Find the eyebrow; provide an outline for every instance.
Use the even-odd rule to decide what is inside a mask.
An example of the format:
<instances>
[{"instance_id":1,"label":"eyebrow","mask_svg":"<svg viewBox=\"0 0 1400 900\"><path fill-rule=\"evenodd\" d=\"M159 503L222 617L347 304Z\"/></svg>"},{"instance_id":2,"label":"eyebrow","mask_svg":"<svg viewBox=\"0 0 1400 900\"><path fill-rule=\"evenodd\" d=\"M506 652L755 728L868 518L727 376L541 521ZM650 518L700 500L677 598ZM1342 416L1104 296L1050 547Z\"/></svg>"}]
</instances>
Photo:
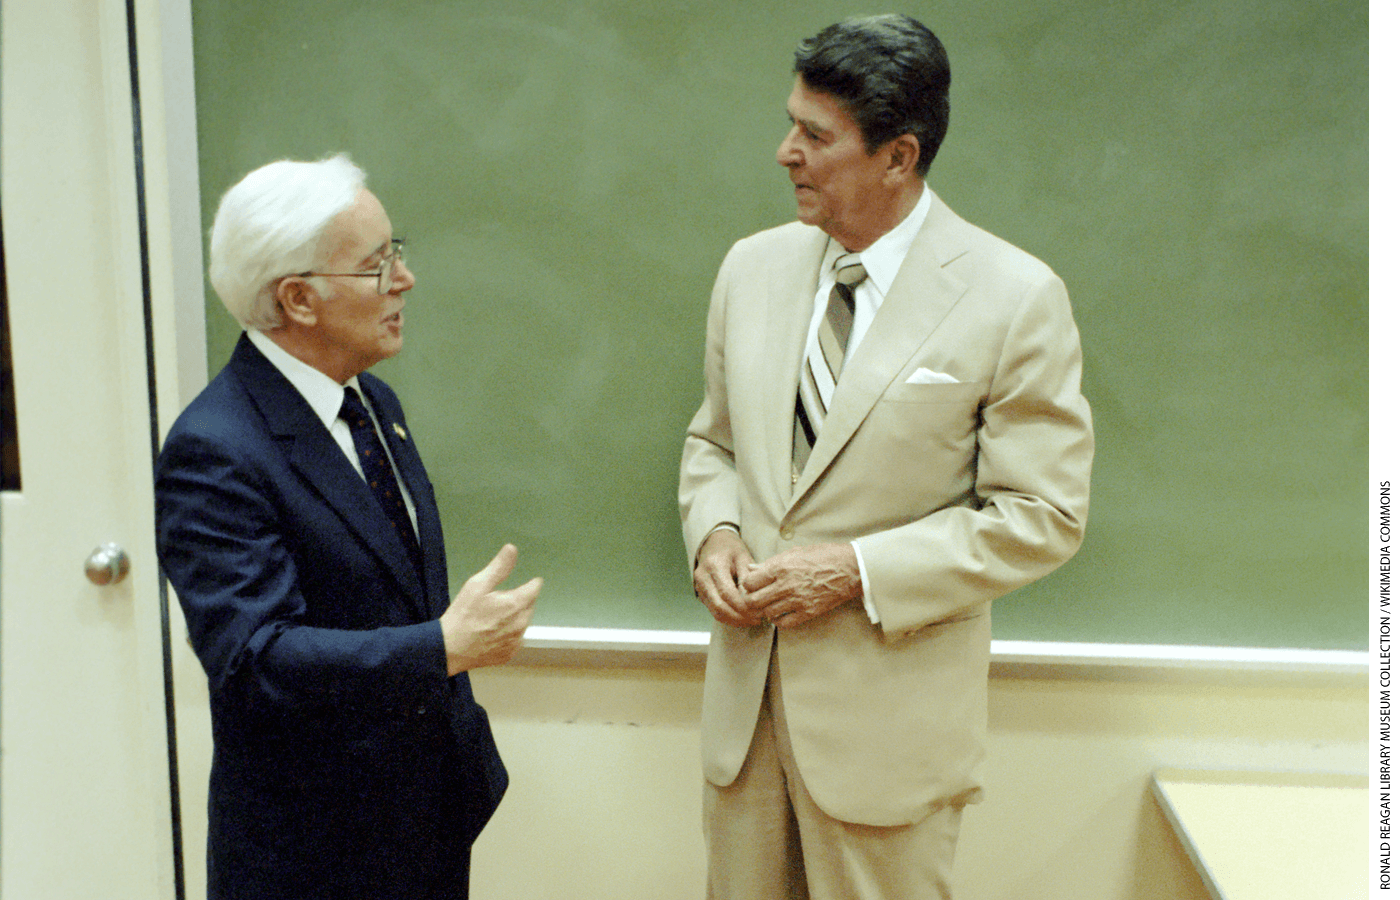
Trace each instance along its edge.
<instances>
[{"instance_id":1,"label":"eyebrow","mask_svg":"<svg viewBox=\"0 0 1400 900\"><path fill-rule=\"evenodd\" d=\"M792 123L799 125L807 131L820 137L823 137L830 134L830 130L821 127L810 120L796 118L789 110L786 115Z\"/></svg>"},{"instance_id":2,"label":"eyebrow","mask_svg":"<svg viewBox=\"0 0 1400 900\"><path fill-rule=\"evenodd\" d=\"M393 239L390 238L370 252L367 256L363 258L360 264L362 266L369 264L375 257L385 255L392 244Z\"/></svg>"}]
</instances>

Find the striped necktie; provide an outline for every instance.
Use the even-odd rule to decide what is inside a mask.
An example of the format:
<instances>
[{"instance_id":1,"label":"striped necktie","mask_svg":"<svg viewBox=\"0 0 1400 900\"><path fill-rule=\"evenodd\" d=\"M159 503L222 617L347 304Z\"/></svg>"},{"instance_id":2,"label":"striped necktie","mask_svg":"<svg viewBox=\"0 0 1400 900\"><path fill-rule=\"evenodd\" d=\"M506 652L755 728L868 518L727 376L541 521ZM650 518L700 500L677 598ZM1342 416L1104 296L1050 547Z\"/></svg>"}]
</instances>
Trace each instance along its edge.
<instances>
[{"instance_id":1,"label":"striped necktie","mask_svg":"<svg viewBox=\"0 0 1400 900\"><path fill-rule=\"evenodd\" d=\"M347 387L339 416L349 424L356 451L366 482L393 525L416 567L421 568L421 549L400 488L386 449L380 439L366 408L353 388Z\"/></svg>"},{"instance_id":2,"label":"striped necktie","mask_svg":"<svg viewBox=\"0 0 1400 900\"><path fill-rule=\"evenodd\" d=\"M830 401L842 369L851 332L855 305L854 290L867 276L858 254L844 254L834 262L836 280L830 292L826 311L818 327L817 340L805 358L799 382L794 433L793 468L794 479L803 469L823 424Z\"/></svg>"}]
</instances>

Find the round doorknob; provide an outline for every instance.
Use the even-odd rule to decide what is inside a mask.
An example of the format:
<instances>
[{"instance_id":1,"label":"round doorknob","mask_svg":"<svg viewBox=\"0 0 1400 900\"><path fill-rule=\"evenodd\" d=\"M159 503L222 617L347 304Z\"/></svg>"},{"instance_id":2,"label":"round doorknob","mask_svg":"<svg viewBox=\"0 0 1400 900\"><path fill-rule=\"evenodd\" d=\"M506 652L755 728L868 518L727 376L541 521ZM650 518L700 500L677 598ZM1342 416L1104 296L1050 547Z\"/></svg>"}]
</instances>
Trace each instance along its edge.
<instances>
[{"instance_id":1,"label":"round doorknob","mask_svg":"<svg viewBox=\"0 0 1400 900\"><path fill-rule=\"evenodd\" d=\"M114 543L104 543L93 551L86 561L85 574L92 583L102 586L118 583L127 575L130 569L130 560L123 548Z\"/></svg>"}]
</instances>

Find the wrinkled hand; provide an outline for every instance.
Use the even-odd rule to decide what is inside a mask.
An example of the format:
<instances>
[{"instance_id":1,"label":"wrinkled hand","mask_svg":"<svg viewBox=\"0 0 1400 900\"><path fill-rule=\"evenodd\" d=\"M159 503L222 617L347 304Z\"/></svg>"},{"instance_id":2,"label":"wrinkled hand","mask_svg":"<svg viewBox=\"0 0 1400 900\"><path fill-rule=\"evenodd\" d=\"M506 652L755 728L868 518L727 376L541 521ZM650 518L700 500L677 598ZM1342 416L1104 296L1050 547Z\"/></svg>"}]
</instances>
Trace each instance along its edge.
<instances>
[{"instance_id":1,"label":"wrinkled hand","mask_svg":"<svg viewBox=\"0 0 1400 900\"><path fill-rule=\"evenodd\" d=\"M508 661L520 646L542 586L542 579L536 578L511 590L496 590L514 568L519 553L513 545L507 543L486 567L468 579L439 620L443 631L449 676L472 668L502 664Z\"/></svg>"},{"instance_id":2,"label":"wrinkled hand","mask_svg":"<svg viewBox=\"0 0 1400 900\"><path fill-rule=\"evenodd\" d=\"M701 546L693 575L695 592L717 622L735 627L748 627L761 624L762 618L752 613L739 582L744 573L752 567L752 556L738 533L728 529L718 529L710 534Z\"/></svg>"},{"instance_id":3,"label":"wrinkled hand","mask_svg":"<svg viewBox=\"0 0 1400 900\"><path fill-rule=\"evenodd\" d=\"M741 581L741 588L747 594L748 607L753 613L781 628L790 628L804 624L843 604L860 598L862 591L859 568L854 549L849 543L832 543L793 548L751 567Z\"/></svg>"}]
</instances>

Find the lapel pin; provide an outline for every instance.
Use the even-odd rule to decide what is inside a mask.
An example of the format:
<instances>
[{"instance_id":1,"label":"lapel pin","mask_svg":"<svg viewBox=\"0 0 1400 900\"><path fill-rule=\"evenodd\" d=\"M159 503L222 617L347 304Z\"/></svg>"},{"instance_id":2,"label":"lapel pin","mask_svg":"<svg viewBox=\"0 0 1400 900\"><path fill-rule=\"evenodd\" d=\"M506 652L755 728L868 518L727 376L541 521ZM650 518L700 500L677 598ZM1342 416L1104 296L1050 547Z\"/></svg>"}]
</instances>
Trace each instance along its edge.
<instances>
[{"instance_id":1,"label":"lapel pin","mask_svg":"<svg viewBox=\"0 0 1400 900\"><path fill-rule=\"evenodd\" d=\"M393 423L393 429L400 439L407 440L407 433L404 427L398 423Z\"/></svg>"}]
</instances>

